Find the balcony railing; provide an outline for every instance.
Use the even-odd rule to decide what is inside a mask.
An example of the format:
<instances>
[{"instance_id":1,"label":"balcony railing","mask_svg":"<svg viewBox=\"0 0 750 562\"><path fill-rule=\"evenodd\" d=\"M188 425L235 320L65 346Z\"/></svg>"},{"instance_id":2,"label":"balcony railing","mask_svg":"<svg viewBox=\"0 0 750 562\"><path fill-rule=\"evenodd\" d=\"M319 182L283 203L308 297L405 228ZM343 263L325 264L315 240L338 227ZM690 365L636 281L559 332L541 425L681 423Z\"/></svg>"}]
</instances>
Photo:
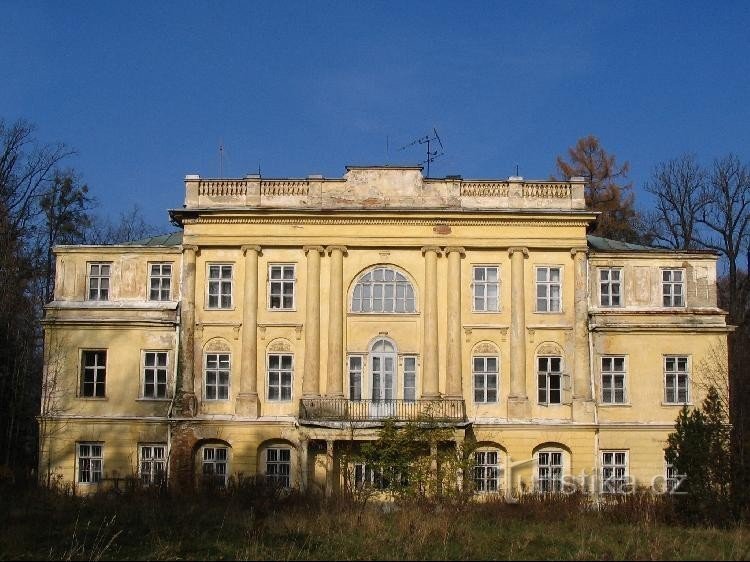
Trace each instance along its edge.
<instances>
[{"instance_id":1,"label":"balcony railing","mask_svg":"<svg viewBox=\"0 0 750 562\"><path fill-rule=\"evenodd\" d=\"M466 417L464 401L460 399L414 400L352 400L341 398L314 398L301 400L300 419L310 421L374 421L388 419L393 419L397 421L421 421L454 422L465 421Z\"/></svg>"}]
</instances>

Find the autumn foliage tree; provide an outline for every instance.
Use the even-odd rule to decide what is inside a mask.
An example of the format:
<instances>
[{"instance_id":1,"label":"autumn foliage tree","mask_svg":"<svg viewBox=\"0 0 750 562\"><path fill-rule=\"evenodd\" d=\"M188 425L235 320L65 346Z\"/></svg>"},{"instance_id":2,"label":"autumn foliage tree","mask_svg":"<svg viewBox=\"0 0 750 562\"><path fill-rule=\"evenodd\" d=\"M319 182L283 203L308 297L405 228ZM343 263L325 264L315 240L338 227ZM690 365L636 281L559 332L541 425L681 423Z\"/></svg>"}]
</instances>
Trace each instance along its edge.
<instances>
[{"instance_id":1,"label":"autumn foliage tree","mask_svg":"<svg viewBox=\"0 0 750 562\"><path fill-rule=\"evenodd\" d=\"M637 216L634 206L634 197L631 183L626 181L629 171L629 162L618 163L615 155L608 153L595 135L589 135L578 140L574 146L569 148L567 157L558 156L556 162L558 174L565 180L575 177L583 177L587 181L585 196L587 207L592 210L601 213L591 228L589 234L629 242L637 242L641 239L635 224Z\"/></svg>"}]
</instances>

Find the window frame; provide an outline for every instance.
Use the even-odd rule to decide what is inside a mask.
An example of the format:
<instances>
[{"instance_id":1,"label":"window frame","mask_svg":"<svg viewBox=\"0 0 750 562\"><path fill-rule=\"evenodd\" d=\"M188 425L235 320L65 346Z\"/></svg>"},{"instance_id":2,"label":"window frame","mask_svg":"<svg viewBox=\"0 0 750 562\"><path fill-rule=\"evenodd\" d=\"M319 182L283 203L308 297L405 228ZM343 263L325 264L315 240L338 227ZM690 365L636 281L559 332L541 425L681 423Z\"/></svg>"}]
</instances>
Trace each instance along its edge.
<instances>
[{"instance_id":1,"label":"window frame","mask_svg":"<svg viewBox=\"0 0 750 562\"><path fill-rule=\"evenodd\" d=\"M540 493L561 493L563 489L563 481L566 474L566 453L563 449L551 447L545 447L535 452L534 455L536 466L534 481L534 489ZM543 465L541 462L541 454L548 454L549 461ZM549 476L542 478L541 471L544 467L549 470ZM552 463L553 455L559 455L560 463ZM542 485L542 482L550 482L552 486ZM553 489L545 489L550 486Z\"/></svg>"},{"instance_id":2,"label":"window frame","mask_svg":"<svg viewBox=\"0 0 750 562\"><path fill-rule=\"evenodd\" d=\"M560 355L537 355L535 358L535 369L537 381L537 403L544 406L557 405L563 405L565 402L564 398L565 388L565 367L564 356ZM540 367L540 360L544 359L548 360L548 368L543 373L545 377L545 387L546 401L540 400L540 393L542 389L539 384L540 378L542 374ZM556 389L551 388L550 376L559 376L559 387ZM550 359L559 359L559 371L552 371L549 367L551 363ZM560 400L557 402L550 401L550 395L553 390L558 390Z\"/></svg>"},{"instance_id":3,"label":"window frame","mask_svg":"<svg viewBox=\"0 0 750 562\"><path fill-rule=\"evenodd\" d=\"M271 351L266 354L266 400L275 403L287 403L294 400L294 382L295 356L293 352L281 352ZM282 390L287 386L282 383L282 375L288 371L290 380L289 385L289 397L284 399ZM278 369L271 369L271 357L279 357L279 365ZM289 369L284 369L282 365L283 357L287 357L291 358L291 365ZM272 371L278 373L278 385L271 385L271 377ZM272 398L270 394L272 386L278 387L278 397Z\"/></svg>"},{"instance_id":4,"label":"window frame","mask_svg":"<svg viewBox=\"0 0 750 562\"><path fill-rule=\"evenodd\" d=\"M484 494L501 494L504 489L504 473L502 453L500 449L489 447L481 447L474 451L474 461L472 478L475 493ZM486 462L486 456L489 454L495 454L495 463ZM488 489L487 484L494 479L494 489ZM484 455L483 463L478 460L478 455ZM488 476L488 471L494 471L494 475Z\"/></svg>"},{"instance_id":5,"label":"window frame","mask_svg":"<svg viewBox=\"0 0 750 562\"><path fill-rule=\"evenodd\" d=\"M600 484L599 489L602 494L627 494L631 485L630 481L629 462L629 450L623 449L602 449L600 452ZM618 463L617 461L617 455L623 455L624 463ZM608 454L612 456L611 462L607 463L605 459ZM608 471L612 471L610 476L604 475ZM618 476L617 471L622 470L622 475Z\"/></svg>"},{"instance_id":6,"label":"window frame","mask_svg":"<svg viewBox=\"0 0 750 562\"><path fill-rule=\"evenodd\" d=\"M165 483L167 478L167 464L168 460L167 447L167 443L138 443L138 474L141 485L148 487L161 485ZM158 448L162 449L163 457L155 457L152 452ZM149 463L148 478L144 479L145 474L143 469L145 463ZM151 456L147 458L144 457L144 449L151 449ZM160 474L154 469L157 463L163 464ZM157 480L157 473L159 477Z\"/></svg>"},{"instance_id":7,"label":"window frame","mask_svg":"<svg viewBox=\"0 0 750 562\"><path fill-rule=\"evenodd\" d=\"M663 357L662 367L663 365L664 404L671 406L676 405L680 406L685 405L690 405L692 396L691 385L692 360L691 355L665 355ZM679 360L685 359L685 370L681 371L677 368L672 371L667 371L667 363L670 359L674 360L676 367L679 365ZM675 383L673 389L675 401L670 401L668 395L669 388L667 382L667 377L671 374L675 376ZM684 401L679 401L679 378L683 374L685 378L685 391L686 397Z\"/></svg>"},{"instance_id":8,"label":"window frame","mask_svg":"<svg viewBox=\"0 0 750 562\"><path fill-rule=\"evenodd\" d=\"M348 384L349 388L349 401L358 402L362 400L364 375L365 371L365 354L347 354L347 361ZM357 373L359 377L358 386L356 387L359 391L357 397L354 397L353 390L355 389L353 375L353 374ZM352 360L359 360L359 368L358 372L352 368Z\"/></svg>"},{"instance_id":9,"label":"window frame","mask_svg":"<svg viewBox=\"0 0 750 562\"><path fill-rule=\"evenodd\" d=\"M678 267L660 267L661 297L661 306L664 308L687 308L686 295L687 283L686 268ZM677 282L671 279L666 281L663 276L668 272L672 275L676 272L680 272L681 281ZM676 295L674 291L674 286L680 286L680 294L678 295L681 299L681 304L674 304L674 300ZM671 286L670 294L665 294L667 285ZM665 297L670 299L670 304L664 304Z\"/></svg>"},{"instance_id":10,"label":"window frame","mask_svg":"<svg viewBox=\"0 0 750 562\"><path fill-rule=\"evenodd\" d=\"M408 275L398 267L381 264L370 267L358 275L355 279L348 297L348 310L351 314L374 315L415 315L419 313L416 285ZM393 300L393 311L378 310L374 310L375 292L375 285L383 286L393 286L393 297L386 297L384 287L380 300L384 305L387 300ZM376 281L374 277L377 270L388 270L394 273L394 279L390 281ZM403 301L404 311L397 310L399 300ZM403 297L398 296L399 285L403 286ZM363 303L367 300L370 310L364 310ZM369 287L369 296L364 297L365 287ZM414 307L410 310L407 306L411 299ZM365 282L363 278L369 274L373 277ZM355 310L355 300L359 301L359 310ZM354 297L361 286L360 297ZM403 281L397 279L398 274L403 277ZM408 297L410 289L412 297Z\"/></svg>"},{"instance_id":11,"label":"window frame","mask_svg":"<svg viewBox=\"0 0 750 562\"><path fill-rule=\"evenodd\" d=\"M629 405L630 401L628 382L628 355L602 355L599 362L600 384L600 405L613 406ZM623 363L623 370L619 371L613 370L605 371L604 366L605 360L612 360L613 364L615 359L622 359ZM614 377L622 375L623 381L623 397L622 401L616 401L616 386L614 383ZM605 375L609 375L612 377L611 400L605 401Z\"/></svg>"},{"instance_id":12,"label":"window frame","mask_svg":"<svg viewBox=\"0 0 750 562\"><path fill-rule=\"evenodd\" d=\"M226 445L212 444L208 444L201 447L200 451L201 467L201 475L204 482L206 482L208 476L211 476L211 484L217 484L221 488L226 488L228 484L230 461L230 448ZM222 449L225 453L224 459L217 459L215 452ZM224 465L224 474L217 473L216 466ZM206 458L206 450L213 450L213 458L209 459ZM206 466L212 466L211 472L206 472ZM223 475L223 478L217 478Z\"/></svg>"},{"instance_id":13,"label":"window frame","mask_svg":"<svg viewBox=\"0 0 750 562\"><path fill-rule=\"evenodd\" d=\"M419 362L417 354L403 354L401 357L401 383L402 398L404 402L412 403L417 401L419 384ZM408 361L413 361L414 365L413 374L414 378L413 397L407 398L407 388L413 388L411 386L407 387L407 371L408 373L406 366ZM398 373L396 373L396 378L398 378Z\"/></svg>"},{"instance_id":14,"label":"window frame","mask_svg":"<svg viewBox=\"0 0 750 562\"><path fill-rule=\"evenodd\" d=\"M204 351L203 374L203 400L210 402L219 402L231 400L232 360L232 353L228 351ZM208 373L209 369L208 364L208 358L211 354L217 356L216 363L216 367L209 370L216 372L216 382L210 385L216 388L216 396L212 398L208 398ZM219 398L219 388L224 387L219 382L220 373L224 371L228 371L227 385L226 383L227 394L226 398ZM228 367L225 369L221 367L221 361L220 356L225 355L228 357Z\"/></svg>"},{"instance_id":15,"label":"window frame","mask_svg":"<svg viewBox=\"0 0 750 562\"><path fill-rule=\"evenodd\" d=\"M88 486L100 484L104 477L104 447L105 443L101 441L84 441L82 442L76 442L76 484ZM88 471L90 474L89 480L81 480L83 468L81 463L84 458L89 461ZM99 447L99 456L93 455L93 450L86 456L82 455L81 447ZM98 461L99 465L98 470L95 471L91 466L91 461ZM98 473L98 477L93 476Z\"/></svg>"},{"instance_id":16,"label":"window frame","mask_svg":"<svg viewBox=\"0 0 750 562\"><path fill-rule=\"evenodd\" d=\"M147 285L148 300L154 302L167 302L172 301L172 279L174 262L164 262L158 261L156 262L148 262L148 287ZM153 298L153 289L152 284L154 279L159 280L159 289L158 287L159 298ZM167 290L167 299L161 297L164 290L164 286L163 286L165 279L168 283ZM159 267L159 275L154 275L152 268L156 266ZM163 275L163 267L169 267L169 275Z\"/></svg>"},{"instance_id":17,"label":"window frame","mask_svg":"<svg viewBox=\"0 0 750 562\"><path fill-rule=\"evenodd\" d=\"M471 354L471 365L473 400L475 404L495 404L499 402L500 386L500 358L499 354ZM488 395L491 389L489 388L488 377L495 374L495 389L494 387L495 396L494 400L489 400ZM483 383L481 389L483 396L483 400L477 400L477 377L482 376ZM495 359L496 371L492 371L488 370L487 363L487 359ZM477 359L482 360L484 364L483 370L477 371L475 368L475 363Z\"/></svg>"},{"instance_id":18,"label":"window frame","mask_svg":"<svg viewBox=\"0 0 750 562\"><path fill-rule=\"evenodd\" d=\"M111 283L113 268L113 261L93 261L87 263L86 288L86 300L104 302L110 300L112 286ZM92 297L92 290L91 283L94 278L98 280L96 288L96 298ZM108 275L101 275L101 269L102 265L108 267ZM93 275L92 269L95 267L99 267L99 274ZM107 287L103 289L102 286L102 280L107 279ZM102 290L106 291L106 298L101 298Z\"/></svg>"},{"instance_id":19,"label":"window frame","mask_svg":"<svg viewBox=\"0 0 750 562\"><path fill-rule=\"evenodd\" d=\"M80 349L80 366L79 373L78 398L91 399L96 399L100 400L107 399L107 384L108 358L108 349ZM84 392L86 381L86 369L89 368L86 364L86 354L93 354L104 353L104 366L99 366L98 364L91 366L94 370L93 389L93 394L88 395ZM103 385L103 391L102 395L97 395L96 389L98 384ZM97 377L99 370L103 370L103 381L99 383Z\"/></svg>"},{"instance_id":20,"label":"window frame","mask_svg":"<svg viewBox=\"0 0 750 562\"><path fill-rule=\"evenodd\" d=\"M163 400L171 400L170 383L170 355L169 350L148 350L142 350L141 357L141 386L140 399L145 400L152 400L156 401ZM151 369L158 372L162 367L165 372L165 395L162 397L156 396L158 384L156 380L153 384L155 389L154 396L146 396L146 370ZM157 363L152 366L146 366L146 359L148 354L155 354ZM166 357L166 361L163 367L158 364L158 355L163 353Z\"/></svg>"},{"instance_id":21,"label":"window frame","mask_svg":"<svg viewBox=\"0 0 750 562\"><path fill-rule=\"evenodd\" d=\"M283 445L274 445L265 448L264 454L265 468L265 478L268 483L276 487L283 489L291 489L293 481L292 469L293 463L293 454L292 447ZM280 453L285 453L289 456L287 460L278 458ZM276 458L272 460L271 455L272 451L276 454ZM287 467L286 475L283 473L283 467ZM282 472L275 472L281 468ZM271 471L271 467L275 468Z\"/></svg>"},{"instance_id":22,"label":"window frame","mask_svg":"<svg viewBox=\"0 0 750 562\"><path fill-rule=\"evenodd\" d=\"M234 310L235 306L234 295L234 282L235 264L231 262L206 262L206 277L205 310ZM228 282L230 287L229 296L230 301L228 306L222 306L222 298L225 294L223 291L223 283ZM215 306L211 305L211 283L219 283L219 292L215 295L218 300ZM222 277L223 267L230 267L230 278L227 280ZM211 268L219 267L219 278L211 278Z\"/></svg>"},{"instance_id":23,"label":"window frame","mask_svg":"<svg viewBox=\"0 0 750 562\"><path fill-rule=\"evenodd\" d=\"M268 312L292 312L296 311L297 297L296 299L297 283L297 263L279 262L281 263L269 263L267 269L267 299L266 303ZM277 295L280 300L280 307L272 307L272 299L274 295L272 291L274 283L281 283L281 292ZM290 307L283 306L285 297L284 288L287 284L291 284L292 288L291 297L292 302ZM272 268L281 268L281 277L277 279L272 278ZM288 279L284 277L284 272L287 267L292 267L292 278Z\"/></svg>"},{"instance_id":24,"label":"window frame","mask_svg":"<svg viewBox=\"0 0 750 562\"><path fill-rule=\"evenodd\" d=\"M534 265L534 303L535 301L534 313L545 314L560 314L564 312L563 305L563 287L564 277L563 279L564 265ZM548 271L548 276L551 280L551 270L557 269L559 273L559 279L556 283L550 280L542 281L538 281L538 272L545 269ZM550 310L549 308L552 301L551 292L551 286L557 285L559 289L558 310ZM547 293L545 297L538 297L538 292L540 284L547 286ZM548 310L539 310L539 298L546 299Z\"/></svg>"},{"instance_id":25,"label":"window frame","mask_svg":"<svg viewBox=\"0 0 750 562\"><path fill-rule=\"evenodd\" d=\"M610 267L599 267L598 270L599 307L604 308L623 308L624 306L622 289L624 284L624 268L621 266L612 266ZM613 298L612 288L615 283L618 287L618 291L617 296L619 300L619 304L612 304L612 296ZM607 296L610 302L609 304L604 304L605 293L601 290L605 284L609 290ZM613 271L619 272L619 279L615 282L613 282L611 275ZM608 271L609 277L606 281L602 279L602 274Z\"/></svg>"},{"instance_id":26,"label":"window frame","mask_svg":"<svg viewBox=\"0 0 750 562\"><path fill-rule=\"evenodd\" d=\"M471 281L470 285L471 289L472 312L480 314L491 313L497 313L501 311L501 297L500 293L501 289L501 268L500 264L472 264L471 273ZM496 288L496 309L490 309L487 305L488 296L487 293L487 287L494 284ZM496 269L496 281L486 281L488 269ZM485 280L476 280L476 269L485 269ZM477 298L483 300L484 304L484 308L477 308L476 304ZM483 296L477 297L476 291L478 287L483 287L484 291Z\"/></svg>"}]
</instances>

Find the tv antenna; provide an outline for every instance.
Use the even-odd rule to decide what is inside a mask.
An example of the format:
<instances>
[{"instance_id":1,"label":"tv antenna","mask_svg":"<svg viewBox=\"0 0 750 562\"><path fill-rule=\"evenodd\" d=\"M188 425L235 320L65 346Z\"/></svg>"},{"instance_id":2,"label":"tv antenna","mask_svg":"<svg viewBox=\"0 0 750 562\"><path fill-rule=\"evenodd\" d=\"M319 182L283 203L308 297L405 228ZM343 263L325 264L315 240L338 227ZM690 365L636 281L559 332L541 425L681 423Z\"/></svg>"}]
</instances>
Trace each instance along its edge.
<instances>
[{"instance_id":1,"label":"tv antenna","mask_svg":"<svg viewBox=\"0 0 750 562\"><path fill-rule=\"evenodd\" d=\"M443 144L435 127L432 132L424 136L418 138L398 149L403 150L409 147L417 144L426 145L426 159L419 163L427 165L427 172L426 177L430 178L430 164L437 158L445 154ZM434 146L436 142L438 146Z\"/></svg>"}]
</instances>

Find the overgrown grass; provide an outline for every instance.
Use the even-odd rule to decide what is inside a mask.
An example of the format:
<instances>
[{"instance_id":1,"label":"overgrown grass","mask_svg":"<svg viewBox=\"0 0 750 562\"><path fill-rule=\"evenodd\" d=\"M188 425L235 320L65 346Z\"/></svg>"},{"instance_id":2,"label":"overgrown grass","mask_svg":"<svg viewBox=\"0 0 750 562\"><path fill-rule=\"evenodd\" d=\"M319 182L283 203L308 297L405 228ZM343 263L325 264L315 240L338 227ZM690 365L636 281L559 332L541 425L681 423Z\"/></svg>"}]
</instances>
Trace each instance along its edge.
<instances>
[{"instance_id":1,"label":"overgrown grass","mask_svg":"<svg viewBox=\"0 0 750 562\"><path fill-rule=\"evenodd\" d=\"M225 495L205 494L179 498L142 492L113 497L105 494L84 498L57 494L40 489L3 494L4 509L0 510L0 559L83 560L150 559L584 559L748 559L750 555L750 529L741 526L725 529L673 525L669 502L650 496L636 495L596 507L580 496L551 499L528 497L516 505L498 501L464 504L425 501L400 504L369 502L366 506L292 494L281 498L274 490L251 484Z\"/></svg>"}]
</instances>

